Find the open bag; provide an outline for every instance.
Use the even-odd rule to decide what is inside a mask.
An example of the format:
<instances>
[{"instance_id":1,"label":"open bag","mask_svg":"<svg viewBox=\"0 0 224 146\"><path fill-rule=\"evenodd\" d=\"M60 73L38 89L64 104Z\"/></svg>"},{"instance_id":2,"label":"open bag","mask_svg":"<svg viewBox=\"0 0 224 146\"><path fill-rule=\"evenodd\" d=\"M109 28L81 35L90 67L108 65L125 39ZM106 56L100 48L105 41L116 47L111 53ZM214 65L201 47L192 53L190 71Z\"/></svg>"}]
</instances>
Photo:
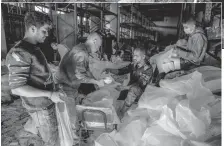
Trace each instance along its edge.
<instances>
[{"instance_id":1,"label":"open bag","mask_svg":"<svg viewBox=\"0 0 224 146\"><path fill-rule=\"evenodd\" d=\"M58 124L60 146L72 146L73 144L73 138L74 136L72 130L72 126L70 121L69 114L67 109L67 105L63 102L59 102L61 103L56 103L56 113Z\"/></svg>"}]
</instances>

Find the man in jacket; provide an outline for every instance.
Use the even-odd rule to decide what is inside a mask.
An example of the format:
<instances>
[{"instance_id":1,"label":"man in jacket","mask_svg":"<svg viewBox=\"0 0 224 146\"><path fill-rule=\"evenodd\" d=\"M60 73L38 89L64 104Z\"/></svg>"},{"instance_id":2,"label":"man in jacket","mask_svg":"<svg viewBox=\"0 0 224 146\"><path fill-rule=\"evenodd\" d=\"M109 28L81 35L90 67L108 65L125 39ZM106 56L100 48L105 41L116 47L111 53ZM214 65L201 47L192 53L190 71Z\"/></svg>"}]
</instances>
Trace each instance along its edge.
<instances>
[{"instance_id":1,"label":"man in jacket","mask_svg":"<svg viewBox=\"0 0 224 146\"><path fill-rule=\"evenodd\" d=\"M124 113L136 102L137 102L144 91L147 85L147 84L151 83L153 72L152 66L146 61L146 50L143 48L135 48L133 54L133 63L126 67L121 69L116 70L114 69L107 69L108 72L119 75L130 73L130 80L128 84L128 93L123 106L120 112L120 117L123 117Z\"/></svg>"},{"instance_id":2,"label":"man in jacket","mask_svg":"<svg viewBox=\"0 0 224 146\"><path fill-rule=\"evenodd\" d=\"M24 106L31 117L27 122L24 127L25 131L20 131L19 136L23 137L33 137L35 135L39 135L42 139L45 145L50 146L55 146L59 144L58 129L57 121L55 111L55 103L61 102L60 97L65 96L64 94L54 90L55 87L51 72L48 66L47 61L45 57L38 46L38 44L43 43L46 37L48 37L48 32L52 27L52 23L49 17L45 15L41 15L35 12L30 12L26 14L24 21L26 30L24 38L19 42L11 49L7 55L6 60L9 71L9 84L11 88L12 93L21 97L23 106ZM26 141L29 142L29 139Z\"/></svg>"},{"instance_id":3,"label":"man in jacket","mask_svg":"<svg viewBox=\"0 0 224 146\"><path fill-rule=\"evenodd\" d=\"M179 66L180 71L181 70L187 70L200 65L204 58L206 53L207 45L207 39L205 34L202 28L197 26L196 24L196 20L192 17L191 16L184 24L183 22L184 32L189 36L188 39L187 44L186 46L182 46L174 45L174 46L171 53L172 58L178 58L179 60L179 64L178 65L175 63L171 61L169 62L164 62L163 67L168 66L174 66L170 68L178 68L178 67L175 66ZM159 84L160 79L163 79L166 73L167 73L170 71L175 71L173 70L167 70L165 74L165 72L160 72L157 79L157 84Z\"/></svg>"}]
</instances>

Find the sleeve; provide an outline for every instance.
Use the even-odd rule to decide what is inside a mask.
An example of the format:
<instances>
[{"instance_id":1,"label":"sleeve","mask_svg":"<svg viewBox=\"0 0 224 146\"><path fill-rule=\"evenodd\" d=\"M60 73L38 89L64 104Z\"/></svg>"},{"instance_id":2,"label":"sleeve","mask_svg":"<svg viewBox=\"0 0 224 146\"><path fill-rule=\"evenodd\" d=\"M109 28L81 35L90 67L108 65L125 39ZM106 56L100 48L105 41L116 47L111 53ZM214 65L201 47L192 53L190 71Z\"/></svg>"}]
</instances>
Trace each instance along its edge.
<instances>
[{"instance_id":1,"label":"sleeve","mask_svg":"<svg viewBox=\"0 0 224 146\"><path fill-rule=\"evenodd\" d=\"M78 82L83 83L88 83L90 79L93 79L93 77L89 69L89 64L88 57L85 52L79 52L77 53L73 56L74 65L75 63L76 65L75 76L78 80Z\"/></svg>"},{"instance_id":2,"label":"sleeve","mask_svg":"<svg viewBox=\"0 0 224 146\"><path fill-rule=\"evenodd\" d=\"M132 70L132 64L129 64L129 65L120 69L109 69L109 73L110 72L117 75L123 75L131 72Z\"/></svg>"},{"instance_id":3,"label":"sleeve","mask_svg":"<svg viewBox=\"0 0 224 146\"><path fill-rule=\"evenodd\" d=\"M146 87L146 85L151 83L153 75L153 68L151 67L150 66L147 70L143 71L140 75L140 77L138 81L139 86L142 88Z\"/></svg>"},{"instance_id":4,"label":"sleeve","mask_svg":"<svg viewBox=\"0 0 224 146\"><path fill-rule=\"evenodd\" d=\"M11 89L14 89L19 87L22 86L26 85L30 74L31 59L31 55L27 52L23 51L14 51L10 53L9 53L6 58L6 62L9 72L9 85Z\"/></svg>"},{"instance_id":5,"label":"sleeve","mask_svg":"<svg viewBox=\"0 0 224 146\"><path fill-rule=\"evenodd\" d=\"M177 55L182 58L190 61L196 63L200 62L202 60L200 60L202 52L204 52L204 48L205 50L206 48L205 46L207 42L204 39L202 35L196 35L191 39L193 39L193 43L189 46L187 46L191 48L188 48L188 50L177 49Z\"/></svg>"}]
</instances>

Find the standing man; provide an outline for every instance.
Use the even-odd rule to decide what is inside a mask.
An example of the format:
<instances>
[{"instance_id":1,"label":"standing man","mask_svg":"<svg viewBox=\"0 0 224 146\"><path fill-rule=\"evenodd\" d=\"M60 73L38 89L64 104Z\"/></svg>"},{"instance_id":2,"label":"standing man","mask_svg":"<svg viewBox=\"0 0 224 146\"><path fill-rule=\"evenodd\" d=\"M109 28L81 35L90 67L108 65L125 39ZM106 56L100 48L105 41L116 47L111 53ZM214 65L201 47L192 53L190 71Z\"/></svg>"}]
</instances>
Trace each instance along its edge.
<instances>
[{"instance_id":1,"label":"standing man","mask_svg":"<svg viewBox=\"0 0 224 146\"><path fill-rule=\"evenodd\" d=\"M59 71L56 75L57 79L58 77L58 81L62 86L63 90L64 90L68 97L72 97L73 99L77 100L78 93L78 89L81 83L94 84L98 85L99 87L104 86L104 82L103 80L97 81L93 76L89 69L89 57L93 57L95 52L99 51L99 49L102 44L102 39L100 35L98 33L94 32L89 35L85 43L77 45L78 46L73 47L73 49L66 53L61 62L59 66Z\"/></svg>"},{"instance_id":2,"label":"standing man","mask_svg":"<svg viewBox=\"0 0 224 146\"><path fill-rule=\"evenodd\" d=\"M9 71L9 84L11 88L12 93L21 97L23 106L24 106L31 117L27 122L24 127L25 131L20 132L19 136L23 137L29 137L34 135L32 134L38 135L41 137L45 145L50 146L54 146L58 145L58 127L55 111L55 103L61 102L60 96L64 96L61 92L54 91L54 84L51 72L47 64L47 61L45 57L38 46L38 44L43 43L48 36L48 32L52 27L52 23L49 17L45 15L41 15L35 12L30 12L25 15L25 26L26 30L24 38L19 42L11 49L7 55L6 60Z\"/></svg>"},{"instance_id":3,"label":"standing man","mask_svg":"<svg viewBox=\"0 0 224 146\"><path fill-rule=\"evenodd\" d=\"M115 35L114 37L109 31L106 36L104 42L105 40L105 46L104 47L106 48L103 48L105 53L106 54L109 61L111 61L111 57L113 52L112 48L113 46L112 47L113 41L116 41Z\"/></svg>"}]
</instances>

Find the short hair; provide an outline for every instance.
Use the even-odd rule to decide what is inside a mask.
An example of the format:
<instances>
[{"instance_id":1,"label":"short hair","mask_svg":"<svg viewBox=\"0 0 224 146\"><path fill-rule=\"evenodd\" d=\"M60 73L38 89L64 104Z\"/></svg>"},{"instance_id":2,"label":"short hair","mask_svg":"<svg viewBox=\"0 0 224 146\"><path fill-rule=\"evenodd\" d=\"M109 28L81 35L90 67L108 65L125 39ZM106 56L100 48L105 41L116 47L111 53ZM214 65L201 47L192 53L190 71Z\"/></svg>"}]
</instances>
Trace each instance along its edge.
<instances>
[{"instance_id":1,"label":"short hair","mask_svg":"<svg viewBox=\"0 0 224 146\"><path fill-rule=\"evenodd\" d=\"M91 32L87 38L87 40L98 39L102 40L102 36L98 33L96 32L92 32L92 34Z\"/></svg>"},{"instance_id":2,"label":"short hair","mask_svg":"<svg viewBox=\"0 0 224 146\"><path fill-rule=\"evenodd\" d=\"M135 50L133 51L139 51L143 53L145 56L146 54L146 49L142 47L137 47L133 49Z\"/></svg>"},{"instance_id":3,"label":"short hair","mask_svg":"<svg viewBox=\"0 0 224 146\"><path fill-rule=\"evenodd\" d=\"M44 24L52 25L52 22L49 16L48 15L40 14L34 11L30 12L27 12L25 15L24 21L26 29L27 29L31 26L33 25L37 27L37 28L41 28L39 27L46 25Z\"/></svg>"},{"instance_id":4,"label":"short hair","mask_svg":"<svg viewBox=\"0 0 224 146\"><path fill-rule=\"evenodd\" d=\"M196 20L194 16L190 16L187 20L183 22L183 24L194 25L196 25Z\"/></svg>"}]
</instances>

